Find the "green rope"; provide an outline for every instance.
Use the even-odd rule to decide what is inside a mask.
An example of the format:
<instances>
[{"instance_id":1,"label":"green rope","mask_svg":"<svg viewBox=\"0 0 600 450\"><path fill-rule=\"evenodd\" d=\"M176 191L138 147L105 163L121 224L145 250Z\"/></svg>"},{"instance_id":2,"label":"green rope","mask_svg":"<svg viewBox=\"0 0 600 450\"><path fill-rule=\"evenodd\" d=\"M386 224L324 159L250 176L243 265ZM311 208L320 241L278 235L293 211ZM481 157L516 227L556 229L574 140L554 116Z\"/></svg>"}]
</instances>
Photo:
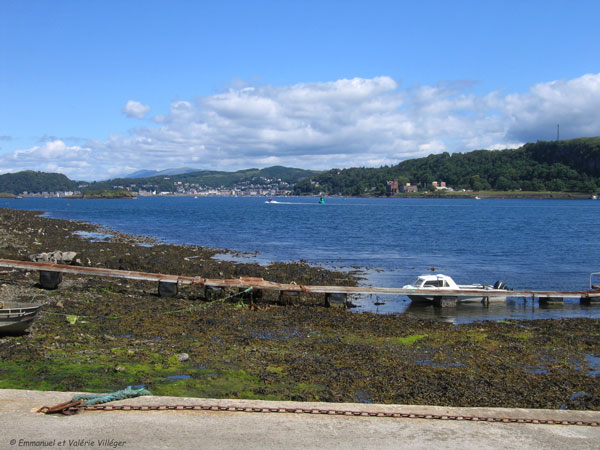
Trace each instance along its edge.
<instances>
[{"instance_id":1,"label":"green rope","mask_svg":"<svg viewBox=\"0 0 600 450\"><path fill-rule=\"evenodd\" d=\"M72 402L76 402L78 400L82 400L82 405L91 405L107 403L113 401L137 397L139 396L152 395L149 391L143 388L138 389L134 389L130 386L125 389L107 394L77 394L72 397Z\"/></svg>"},{"instance_id":2,"label":"green rope","mask_svg":"<svg viewBox=\"0 0 600 450\"><path fill-rule=\"evenodd\" d=\"M248 288L244 290L226 297L208 302L209 303L214 303L218 302L222 303L228 300L237 296L239 296L249 292L254 288L252 287L248 287Z\"/></svg>"}]
</instances>

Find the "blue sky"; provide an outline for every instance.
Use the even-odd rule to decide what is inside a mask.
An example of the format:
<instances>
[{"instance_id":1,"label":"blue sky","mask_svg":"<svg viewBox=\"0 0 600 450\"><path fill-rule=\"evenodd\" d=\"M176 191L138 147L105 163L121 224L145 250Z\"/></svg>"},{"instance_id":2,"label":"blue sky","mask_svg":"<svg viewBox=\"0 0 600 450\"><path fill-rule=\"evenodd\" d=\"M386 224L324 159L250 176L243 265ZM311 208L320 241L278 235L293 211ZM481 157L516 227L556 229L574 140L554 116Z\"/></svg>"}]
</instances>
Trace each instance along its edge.
<instances>
[{"instance_id":1,"label":"blue sky","mask_svg":"<svg viewBox=\"0 0 600 450\"><path fill-rule=\"evenodd\" d=\"M514 147L528 141L555 139L557 122L563 138L600 134L600 1L376 1L218 1L18 1L0 0L0 174L28 169L64 173L74 179L104 179L139 170L189 166L204 169L233 170L277 164L313 169L390 164L435 152Z\"/></svg>"}]
</instances>

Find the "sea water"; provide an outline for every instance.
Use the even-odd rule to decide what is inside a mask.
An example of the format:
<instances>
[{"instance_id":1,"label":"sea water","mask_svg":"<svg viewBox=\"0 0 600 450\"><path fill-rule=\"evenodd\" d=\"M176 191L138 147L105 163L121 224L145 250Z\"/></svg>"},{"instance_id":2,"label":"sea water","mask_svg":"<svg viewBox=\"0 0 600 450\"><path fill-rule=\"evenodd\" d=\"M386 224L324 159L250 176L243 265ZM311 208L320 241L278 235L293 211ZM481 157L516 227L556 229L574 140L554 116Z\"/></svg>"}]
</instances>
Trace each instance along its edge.
<instances>
[{"instance_id":1,"label":"sea water","mask_svg":"<svg viewBox=\"0 0 600 450\"><path fill-rule=\"evenodd\" d=\"M91 200L27 198L0 200L1 207L45 211L49 217L85 221L128 233L155 237L170 243L199 245L251 253L250 260L265 264L272 261L302 261L343 270L358 270L363 278L361 283L381 287L400 287L413 281L419 274L437 272L452 276L459 284L504 282L511 288L529 290L582 290L588 288L590 272L600 271L600 202L587 200L485 199L427 199L329 198L321 205L315 197L274 198L277 202L268 203L264 197L157 197L131 199L99 199ZM575 300L545 310L537 304L517 299L483 308L479 305L467 305L441 310L413 306L406 297L366 296L354 300L358 311L398 312L459 322L475 319L585 317L600 317L600 306L581 307Z\"/></svg>"}]
</instances>

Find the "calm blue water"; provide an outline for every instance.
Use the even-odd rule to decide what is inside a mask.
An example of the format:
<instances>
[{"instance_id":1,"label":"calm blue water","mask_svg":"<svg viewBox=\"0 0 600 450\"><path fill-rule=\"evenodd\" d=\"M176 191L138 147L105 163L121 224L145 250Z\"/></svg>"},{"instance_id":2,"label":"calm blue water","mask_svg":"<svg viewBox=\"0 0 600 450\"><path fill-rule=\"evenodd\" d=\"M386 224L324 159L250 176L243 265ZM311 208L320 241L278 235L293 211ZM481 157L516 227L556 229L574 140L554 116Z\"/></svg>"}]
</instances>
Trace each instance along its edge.
<instances>
[{"instance_id":1,"label":"calm blue water","mask_svg":"<svg viewBox=\"0 0 600 450\"><path fill-rule=\"evenodd\" d=\"M1 207L46 211L51 217L86 221L129 233L152 236L174 243L198 245L258 253L259 262L301 260L322 265L365 268L366 284L388 287L405 285L432 267L462 283L481 282L490 284L502 279L510 287L523 289L574 290L589 288L589 272L600 271L600 201L464 199L358 199L328 198L325 205L319 205L316 198L280 198L278 204L266 204L265 198L233 197L142 197L134 200L2 199ZM373 305L378 299L362 299L361 307L383 312L412 310L405 298L383 299L384 305ZM562 311L548 313L550 317L579 315L600 317L600 307L583 308L566 304ZM500 316L529 318L533 312L521 303L516 304L513 312L501 312ZM533 313L544 316L540 309Z\"/></svg>"}]
</instances>

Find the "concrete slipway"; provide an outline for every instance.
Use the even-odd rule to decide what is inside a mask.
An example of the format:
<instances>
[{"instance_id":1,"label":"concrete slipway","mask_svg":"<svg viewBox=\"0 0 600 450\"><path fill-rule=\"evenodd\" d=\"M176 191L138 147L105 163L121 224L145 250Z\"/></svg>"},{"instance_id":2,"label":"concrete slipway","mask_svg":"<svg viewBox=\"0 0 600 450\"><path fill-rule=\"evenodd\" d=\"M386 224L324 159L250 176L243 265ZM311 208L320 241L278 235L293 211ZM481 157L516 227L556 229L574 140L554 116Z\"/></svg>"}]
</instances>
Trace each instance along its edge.
<instances>
[{"instance_id":1,"label":"concrete slipway","mask_svg":"<svg viewBox=\"0 0 600 450\"><path fill-rule=\"evenodd\" d=\"M18 390L0 390L0 449L34 448L155 449L173 448L182 449L406 449L541 449L600 449L600 426L531 424L378 417L366 417L281 413L198 411L83 411L71 416L42 414L35 411L42 406L51 406L70 400L73 393ZM236 400L216 400L151 396L119 401L110 404L147 405L186 405L207 404L224 406L241 405L246 406L338 409L358 411L401 412L471 416L488 416L592 422L600 422L600 412L481 408L455 408L424 406L309 403Z\"/></svg>"}]
</instances>

